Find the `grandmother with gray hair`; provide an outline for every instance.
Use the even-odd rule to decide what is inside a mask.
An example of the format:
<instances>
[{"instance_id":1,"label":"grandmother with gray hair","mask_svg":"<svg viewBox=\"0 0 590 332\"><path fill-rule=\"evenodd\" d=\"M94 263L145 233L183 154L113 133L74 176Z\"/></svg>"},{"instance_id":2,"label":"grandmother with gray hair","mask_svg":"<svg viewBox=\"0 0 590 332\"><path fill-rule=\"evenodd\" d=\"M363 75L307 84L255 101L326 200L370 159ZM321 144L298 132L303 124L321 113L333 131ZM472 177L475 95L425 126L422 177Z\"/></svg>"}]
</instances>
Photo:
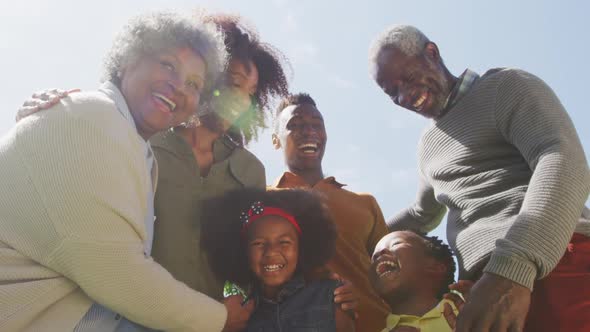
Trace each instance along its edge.
<instances>
[{"instance_id":1,"label":"grandmother with gray hair","mask_svg":"<svg viewBox=\"0 0 590 332\"><path fill-rule=\"evenodd\" d=\"M252 307L242 307L237 299L232 299L223 305L191 289L174 278L150 257L154 224L153 205L157 168L148 139L155 133L183 123L197 110L200 98L223 70L226 54L222 38L214 26L203 23L197 19L172 13L154 13L140 16L131 21L115 41L105 63L105 81L97 91L71 94L49 112L42 112L22 119L0 142L0 241L0 331L113 331L141 329L140 325L159 330L182 331L238 331L248 319Z\"/></svg>"},{"instance_id":2,"label":"grandmother with gray hair","mask_svg":"<svg viewBox=\"0 0 590 332\"><path fill-rule=\"evenodd\" d=\"M468 69L456 78L446 67L437 46L415 27L402 25L387 29L375 42L370 52L370 71L379 86L396 104L434 121L423 133L418 146L420 185L415 203L397 214L388 222L390 230L411 229L426 233L437 227L448 208L447 236L459 262L461 278L475 281L469 297L457 319L457 331L590 331L590 222L584 208L590 189L590 173L583 148L568 114L551 88L538 77L519 69L495 68L480 75Z\"/></svg>"}]
</instances>

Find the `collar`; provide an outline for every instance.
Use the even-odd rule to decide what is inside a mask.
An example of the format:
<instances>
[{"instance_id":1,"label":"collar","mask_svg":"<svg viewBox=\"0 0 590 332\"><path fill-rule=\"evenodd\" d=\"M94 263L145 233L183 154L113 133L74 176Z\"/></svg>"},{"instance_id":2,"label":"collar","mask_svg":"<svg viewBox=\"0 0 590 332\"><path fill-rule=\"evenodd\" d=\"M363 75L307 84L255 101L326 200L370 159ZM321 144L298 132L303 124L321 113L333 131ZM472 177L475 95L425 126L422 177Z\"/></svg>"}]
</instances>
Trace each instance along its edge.
<instances>
[{"instance_id":1,"label":"collar","mask_svg":"<svg viewBox=\"0 0 590 332\"><path fill-rule=\"evenodd\" d=\"M458 79L457 83L450 93L446 100L444 109L446 113L446 111L456 105L459 100L467 93L472 86L475 81L480 77L476 72L466 69L461 75Z\"/></svg>"},{"instance_id":2,"label":"collar","mask_svg":"<svg viewBox=\"0 0 590 332\"><path fill-rule=\"evenodd\" d=\"M109 81L106 81L100 86L98 90L108 96L112 100L113 100L118 110L123 116L133 127L137 132L137 127L123 95L122 93L116 85Z\"/></svg>"},{"instance_id":3,"label":"collar","mask_svg":"<svg viewBox=\"0 0 590 332\"><path fill-rule=\"evenodd\" d=\"M135 130L137 133L137 128L135 122L122 93L118 87L110 81L106 81L99 87L98 91L102 92L114 102L117 109L124 118ZM156 160L155 160L151 146L149 142L144 140L138 133L138 136L144 144L145 151L144 152L146 160L146 164L150 173L152 184L152 189L155 193L156 188L158 169Z\"/></svg>"},{"instance_id":4,"label":"collar","mask_svg":"<svg viewBox=\"0 0 590 332\"><path fill-rule=\"evenodd\" d=\"M419 321L430 319L434 319L442 317L444 312L444 304L449 303L453 309L453 311L458 315L458 311L453 302L445 299L443 299L433 308L422 316L406 315L402 314L398 315L392 313L387 316L386 321L386 327L391 328L395 327L399 324L405 325L418 324Z\"/></svg>"},{"instance_id":5,"label":"collar","mask_svg":"<svg viewBox=\"0 0 590 332\"><path fill-rule=\"evenodd\" d=\"M150 139L151 144L154 146L165 150L180 157L187 158L191 160L194 159L194 154L190 145L184 138L172 129L170 129L163 133L156 135ZM229 136L223 135L214 141L213 146L213 153L214 161L226 160L238 146Z\"/></svg>"},{"instance_id":6,"label":"collar","mask_svg":"<svg viewBox=\"0 0 590 332\"><path fill-rule=\"evenodd\" d=\"M317 186L321 184L326 184L341 188L347 185L345 184L339 183L333 176L327 177L321 180L313 186L311 186L305 182L305 180L300 176L294 173L287 171L275 181L273 187L278 188L312 188Z\"/></svg>"}]
</instances>

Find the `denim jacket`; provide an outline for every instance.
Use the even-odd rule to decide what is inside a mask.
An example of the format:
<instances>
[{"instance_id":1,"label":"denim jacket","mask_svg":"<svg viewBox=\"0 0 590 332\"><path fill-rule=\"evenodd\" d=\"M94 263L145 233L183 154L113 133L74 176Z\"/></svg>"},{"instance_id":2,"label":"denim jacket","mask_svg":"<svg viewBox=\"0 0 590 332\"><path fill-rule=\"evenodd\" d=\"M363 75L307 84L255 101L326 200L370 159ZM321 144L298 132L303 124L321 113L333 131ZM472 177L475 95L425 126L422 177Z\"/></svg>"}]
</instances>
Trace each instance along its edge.
<instances>
[{"instance_id":1,"label":"denim jacket","mask_svg":"<svg viewBox=\"0 0 590 332\"><path fill-rule=\"evenodd\" d=\"M292 278L280 291L276 301L265 299L258 292L255 296L257 303L257 307L248 323L247 332L336 332L334 304L334 291L340 284L334 280L317 280L306 283L302 276Z\"/></svg>"}]
</instances>

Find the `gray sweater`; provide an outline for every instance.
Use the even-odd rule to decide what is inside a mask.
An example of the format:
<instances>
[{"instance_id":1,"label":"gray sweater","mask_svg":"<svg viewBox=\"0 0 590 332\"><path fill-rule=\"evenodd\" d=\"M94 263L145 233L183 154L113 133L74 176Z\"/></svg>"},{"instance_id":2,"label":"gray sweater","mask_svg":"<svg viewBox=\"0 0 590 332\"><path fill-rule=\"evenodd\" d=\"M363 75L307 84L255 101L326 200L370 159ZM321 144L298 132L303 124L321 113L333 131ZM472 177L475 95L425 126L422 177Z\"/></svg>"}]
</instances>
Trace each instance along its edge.
<instances>
[{"instance_id":1,"label":"gray sweater","mask_svg":"<svg viewBox=\"0 0 590 332\"><path fill-rule=\"evenodd\" d=\"M423 133L418 149L420 184L415 205L396 214L388 224L391 229L411 228L427 232L437 226L448 207L447 236L459 260L461 278L473 278L483 271L499 275L532 289L534 281L547 275L560 260L574 231L590 236L590 221L580 217L590 190L590 174L584 152L571 120L552 90L541 80L530 73L513 69L493 69L484 74L454 106Z\"/></svg>"}]
</instances>

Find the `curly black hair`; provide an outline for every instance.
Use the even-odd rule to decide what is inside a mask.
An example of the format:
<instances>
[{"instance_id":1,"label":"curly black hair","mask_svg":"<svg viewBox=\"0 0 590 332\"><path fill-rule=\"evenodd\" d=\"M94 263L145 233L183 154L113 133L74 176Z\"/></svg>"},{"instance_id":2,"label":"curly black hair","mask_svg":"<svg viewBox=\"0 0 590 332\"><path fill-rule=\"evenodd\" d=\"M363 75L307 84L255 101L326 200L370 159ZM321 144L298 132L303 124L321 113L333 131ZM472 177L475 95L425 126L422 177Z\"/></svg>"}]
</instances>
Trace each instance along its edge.
<instances>
[{"instance_id":1,"label":"curly black hair","mask_svg":"<svg viewBox=\"0 0 590 332\"><path fill-rule=\"evenodd\" d=\"M277 133L279 128L278 127L278 118L282 111L289 106L294 105L310 104L317 108L317 105L315 101L308 93L300 92L301 93L292 94L285 96L281 101L278 106L274 117L275 128L275 133Z\"/></svg>"},{"instance_id":2,"label":"curly black hair","mask_svg":"<svg viewBox=\"0 0 590 332\"><path fill-rule=\"evenodd\" d=\"M437 294L437 298L442 299L443 295L449 292L448 284L449 285L455 282L454 274L456 270L456 266L451 248L436 236L429 236L424 233L409 229L404 230L405 231L413 233L417 235L422 239L426 249L426 253L431 257L443 264L446 268L446 277L441 281L440 288Z\"/></svg>"},{"instance_id":3,"label":"curly black hair","mask_svg":"<svg viewBox=\"0 0 590 332\"><path fill-rule=\"evenodd\" d=\"M260 41L257 31L238 16L232 15L219 14L206 16L204 20L216 24L224 34L224 39L230 62L235 60L243 62L247 69L250 61L255 65L259 75L258 80L258 87L253 97L256 106L242 115L229 129L226 134L232 138L238 145L242 146L257 138L259 130L266 128L266 119L265 112L271 108L270 103L274 98L287 96L289 92L288 79L284 69L291 67L285 56L277 49L271 45ZM221 129L221 119L213 112L200 117L201 123L213 130Z\"/></svg>"},{"instance_id":4,"label":"curly black hair","mask_svg":"<svg viewBox=\"0 0 590 332\"><path fill-rule=\"evenodd\" d=\"M331 258L334 252L336 236L336 229L331 217L320 196L307 190L299 189L274 189L266 191L258 189L248 188L230 192L218 197L210 199L203 204L203 210L201 230L201 248L206 253L212 272L221 280L228 280L243 285L249 285L255 281L254 276L249 267L246 242L242 235L243 224L240 218L241 213L248 211L254 202L259 201L265 205L280 208L292 215L297 221L301 229L301 235L299 239L299 260L297 266L298 272L308 275L316 269L324 266Z\"/></svg>"}]
</instances>

